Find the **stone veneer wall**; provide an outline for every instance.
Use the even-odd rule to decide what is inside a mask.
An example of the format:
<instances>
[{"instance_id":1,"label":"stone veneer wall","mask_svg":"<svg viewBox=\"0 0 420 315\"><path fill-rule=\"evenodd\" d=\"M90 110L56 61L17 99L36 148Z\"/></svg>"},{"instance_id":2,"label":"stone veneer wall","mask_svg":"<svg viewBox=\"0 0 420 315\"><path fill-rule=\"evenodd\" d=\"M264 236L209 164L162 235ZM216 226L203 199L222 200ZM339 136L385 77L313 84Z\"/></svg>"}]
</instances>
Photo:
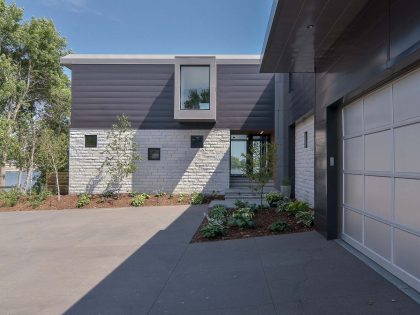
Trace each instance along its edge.
<instances>
[{"instance_id":1,"label":"stone veneer wall","mask_svg":"<svg viewBox=\"0 0 420 315\"><path fill-rule=\"evenodd\" d=\"M308 202L313 208L314 204L314 117L313 115L296 124L295 129L295 198L301 200ZM304 148L304 133L308 131L308 147Z\"/></svg>"},{"instance_id":2,"label":"stone veneer wall","mask_svg":"<svg viewBox=\"0 0 420 315\"><path fill-rule=\"evenodd\" d=\"M169 193L182 193L201 192L210 193L215 190L224 193L229 187L229 163L230 133L229 129L214 129L210 130L135 130L136 139L142 159L139 163L137 172L123 183L123 191L127 192L134 191L150 193L159 190ZM70 129L69 193L73 194L85 192L96 193L101 193L105 190L107 175L100 171L104 157L102 153L106 142L107 129ZM98 148L84 148L84 135L98 135ZM204 148L196 149L190 147L190 141L191 135L203 135L204 141ZM148 148L161 148L161 161L148 161Z\"/></svg>"}]
</instances>

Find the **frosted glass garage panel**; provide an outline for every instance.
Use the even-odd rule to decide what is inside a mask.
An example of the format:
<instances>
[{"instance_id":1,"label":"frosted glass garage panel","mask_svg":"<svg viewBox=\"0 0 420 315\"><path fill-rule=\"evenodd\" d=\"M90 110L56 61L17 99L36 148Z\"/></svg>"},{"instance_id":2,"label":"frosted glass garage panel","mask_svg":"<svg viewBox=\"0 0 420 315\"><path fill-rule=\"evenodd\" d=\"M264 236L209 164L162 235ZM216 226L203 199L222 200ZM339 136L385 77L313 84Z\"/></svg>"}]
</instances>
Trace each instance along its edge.
<instances>
[{"instance_id":1,"label":"frosted glass garage panel","mask_svg":"<svg viewBox=\"0 0 420 315\"><path fill-rule=\"evenodd\" d=\"M354 211L348 209L344 209L344 233L356 240L362 243L363 223L363 216L360 214Z\"/></svg>"},{"instance_id":2,"label":"frosted glass garage panel","mask_svg":"<svg viewBox=\"0 0 420 315\"><path fill-rule=\"evenodd\" d=\"M391 227L383 223L367 217L365 217L365 236L364 241L366 246L384 258L390 261L391 253Z\"/></svg>"},{"instance_id":3,"label":"frosted glass garage panel","mask_svg":"<svg viewBox=\"0 0 420 315\"><path fill-rule=\"evenodd\" d=\"M391 219L391 204L393 191L392 190L392 179L388 177L365 176L365 211L385 219Z\"/></svg>"},{"instance_id":4,"label":"frosted glass garage panel","mask_svg":"<svg viewBox=\"0 0 420 315\"><path fill-rule=\"evenodd\" d=\"M420 180L414 179L407 179L397 178L395 181L395 218L397 222L401 224L412 228L420 232Z\"/></svg>"},{"instance_id":5,"label":"frosted glass garage panel","mask_svg":"<svg viewBox=\"0 0 420 315\"><path fill-rule=\"evenodd\" d=\"M420 280L420 237L410 233L397 229L395 229L394 236L394 258L395 264L401 268L414 276Z\"/></svg>"},{"instance_id":6,"label":"frosted glass garage panel","mask_svg":"<svg viewBox=\"0 0 420 315\"><path fill-rule=\"evenodd\" d=\"M344 140L344 170L363 170L363 139L360 135L360 137L352 138Z\"/></svg>"},{"instance_id":7,"label":"frosted glass garage panel","mask_svg":"<svg viewBox=\"0 0 420 315\"><path fill-rule=\"evenodd\" d=\"M344 107L343 112L343 135L348 136L354 134L361 133L363 130L363 104L361 100L354 103Z\"/></svg>"},{"instance_id":8,"label":"frosted glass garage panel","mask_svg":"<svg viewBox=\"0 0 420 315\"><path fill-rule=\"evenodd\" d=\"M411 125L405 126L395 129L395 167L397 172L420 172L420 123ZM419 87L419 94L420 92L420 85Z\"/></svg>"},{"instance_id":9,"label":"frosted glass garage panel","mask_svg":"<svg viewBox=\"0 0 420 315\"><path fill-rule=\"evenodd\" d=\"M357 209L363 209L363 175L356 175L344 174L344 204Z\"/></svg>"},{"instance_id":10,"label":"frosted glass garage panel","mask_svg":"<svg viewBox=\"0 0 420 315\"><path fill-rule=\"evenodd\" d=\"M390 86L386 87L365 97L364 102L364 124L365 130L376 128L388 125L392 123L392 96L391 92L392 90Z\"/></svg>"},{"instance_id":11,"label":"frosted glass garage panel","mask_svg":"<svg viewBox=\"0 0 420 315\"><path fill-rule=\"evenodd\" d=\"M411 119L416 117L420 117L420 99L419 95L420 91L420 70L417 70L393 84L393 92L394 114L394 118L395 122L403 121L407 119Z\"/></svg>"},{"instance_id":12,"label":"frosted glass garage panel","mask_svg":"<svg viewBox=\"0 0 420 315\"><path fill-rule=\"evenodd\" d=\"M392 171L392 134L390 130L386 131L365 135L365 170L372 171Z\"/></svg>"}]
</instances>

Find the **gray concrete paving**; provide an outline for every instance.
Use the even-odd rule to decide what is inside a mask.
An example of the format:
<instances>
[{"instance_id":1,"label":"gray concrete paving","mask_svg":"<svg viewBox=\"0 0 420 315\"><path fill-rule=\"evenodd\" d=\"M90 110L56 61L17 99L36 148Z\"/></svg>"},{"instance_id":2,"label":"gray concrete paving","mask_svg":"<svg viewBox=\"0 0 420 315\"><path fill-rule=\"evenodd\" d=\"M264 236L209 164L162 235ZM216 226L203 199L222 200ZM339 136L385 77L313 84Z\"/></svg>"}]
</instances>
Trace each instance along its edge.
<instances>
[{"instance_id":1,"label":"gray concrete paving","mask_svg":"<svg viewBox=\"0 0 420 315\"><path fill-rule=\"evenodd\" d=\"M188 243L203 217L206 206L179 206L175 207L148 207L132 209L48 211L34 212L0 213L0 314L129 314L243 314L247 315L294 314L420 314L420 306L393 285L335 242L325 240L315 232L217 242L193 244Z\"/></svg>"}]
</instances>

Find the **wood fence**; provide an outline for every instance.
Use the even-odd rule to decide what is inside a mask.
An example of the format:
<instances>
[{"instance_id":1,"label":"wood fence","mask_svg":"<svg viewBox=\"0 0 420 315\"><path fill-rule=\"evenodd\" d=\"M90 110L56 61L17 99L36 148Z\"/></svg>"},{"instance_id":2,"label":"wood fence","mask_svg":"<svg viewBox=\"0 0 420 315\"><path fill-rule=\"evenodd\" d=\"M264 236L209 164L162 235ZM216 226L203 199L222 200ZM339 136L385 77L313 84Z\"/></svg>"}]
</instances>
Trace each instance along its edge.
<instances>
[{"instance_id":1,"label":"wood fence","mask_svg":"<svg viewBox=\"0 0 420 315\"><path fill-rule=\"evenodd\" d=\"M58 172L58 176L60 189L60 194L64 195L68 194L69 188L69 173L67 172ZM48 190L56 192L56 180L55 173L48 173L46 177L46 185Z\"/></svg>"}]
</instances>

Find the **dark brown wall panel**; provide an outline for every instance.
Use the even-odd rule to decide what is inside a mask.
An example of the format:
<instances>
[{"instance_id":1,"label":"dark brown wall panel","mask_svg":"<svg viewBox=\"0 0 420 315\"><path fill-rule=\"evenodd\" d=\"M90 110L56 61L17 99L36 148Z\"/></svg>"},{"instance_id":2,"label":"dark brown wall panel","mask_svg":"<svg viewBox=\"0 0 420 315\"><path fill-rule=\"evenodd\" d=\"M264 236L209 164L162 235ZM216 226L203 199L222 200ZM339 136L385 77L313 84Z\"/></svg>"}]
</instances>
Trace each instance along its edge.
<instances>
[{"instance_id":1,"label":"dark brown wall panel","mask_svg":"<svg viewBox=\"0 0 420 315\"><path fill-rule=\"evenodd\" d=\"M235 130L247 130L274 129L274 80L272 74L259 74L259 65L219 65L217 78L218 90L217 97L218 107L217 120L216 124L204 123L179 123L174 120L173 104L174 100L174 65L72 65L72 111L71 122L72 128L110 128L112 124L116 122L116 115L127 114L134 128L143 129L178 129L201 128L205 129L213 127L228 128Z\"/></svg>"}]
</instances>

